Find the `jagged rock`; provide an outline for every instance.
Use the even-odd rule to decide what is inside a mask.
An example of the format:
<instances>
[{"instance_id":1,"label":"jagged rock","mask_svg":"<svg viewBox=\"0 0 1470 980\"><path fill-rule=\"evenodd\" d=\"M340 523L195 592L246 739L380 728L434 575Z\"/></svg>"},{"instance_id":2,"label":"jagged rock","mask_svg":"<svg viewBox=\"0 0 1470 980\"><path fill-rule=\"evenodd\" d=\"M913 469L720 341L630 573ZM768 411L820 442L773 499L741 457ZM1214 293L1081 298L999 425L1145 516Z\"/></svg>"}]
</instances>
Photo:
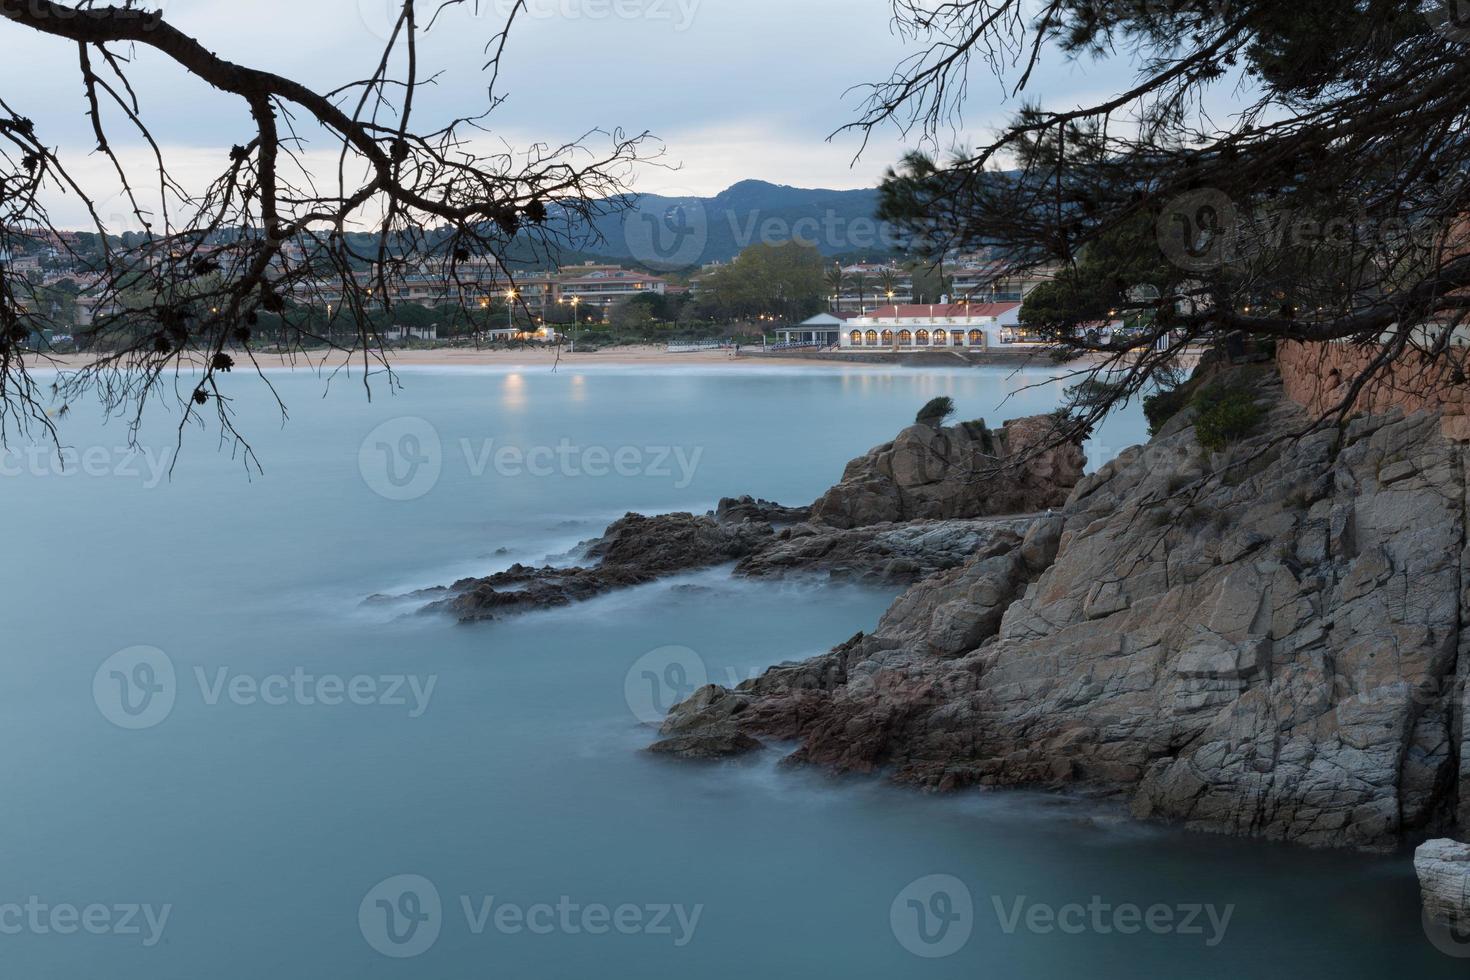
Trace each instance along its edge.
<instances>
[{"instance_id":1,"label":"jagged rock","mask_svg":"<svg viewBox=\"0 0 1470 980\"><path fill-rule=\"evenodd\" d=\"M532 568L518 564L505 571L485 578L461 580L449 588L449 596L424 608L428 612L446 612L465 622L494 619L507 613L558 606L584 600L615 589L647 583L672 574L730 562L751 554L774 533L770 525L751 522L723 524L710 517L677 512L652 518L630 513L610 526L604 536L585 547L585 556L597 563L589 567L558 568L554 567Z\"/></svg>"},{"instance_id":2,"label":"jagged rock","mask_svg":"<svg viewBox=\"0 0 1470 980\"><path fill-rule=\"evenodd\" d=\"M1433 921L1447 924L1456 929L1470 928L1470 844L1444 839L1428 841L1420 846L1415 853L1414 866L1420 883L1425 915Z\"/></svg>"},{"instance_id":3,"label":"jagged rock","mask_svg":"<svg viewBox=\"0 0 1470 980\"><path fill-rule=\"evenodd\" d=\"M874 528L875 521L836 521L813 521L814 508L788 507L752 497L724 498L712 514L628 515L609 526L602 538L583 544L580 554L589 563L573 567L516 565L500 573L398 598L436 598L422 611L451 614L464 622L495 619L505 614L565 605L674 574L741 560L737 574L766 578L797 572L825 572L834 577L884 584L906 584L959 565L1000 538L1016 538L1030 526L1030 521L984 522L960 519L915 523L914 518L964 518L1023 510L1028 503L1062 498L1081 473L1082 457L1076 445L1035 453L1022 465L996 469L1051 435L1051 416L1008 422L1003 430L992 432L979 423L952 430L907 430L897 442L870 452L879 470L896 472L895 491L904 513L905 524ZM937 467L930 461L910 466L920 445L925 459L935 453L956 454ZM823 498L834 511L846 481ZM848 465L848 476L862 479L863 459ZM1048 538L1031 549L1041 555L1053 546ZM367 602L389 603L390 597L373 596ZM969 628L955 623L961 635Z\"/></svg>"},{"instance_id":4,"label":"jagged rock","mask_svg":"<svg viewBox=\"0 0 1470 980\"><path fill-rule=\"evenodd\" d=\"M1077 485L1059 518L1035 525L1019 548L985 556L922 581L900 597L876 629L800 666L782 666L730 693L743 706L722 723L748 735L800 740L792 760L856 771L888 770L899 780L943 789L968 785L1092 788L1125 796L1137 817L1179 822L1193 829L1282 839L1317 846L1393 847L1410 836L1463 825L1470 789L1461 583L1467 576L1465 449L1443 440L1436 415L1359 416L1346 427L1281 442L1278 435L1308 428L1307 415L1281 398L1279 379L1257 381L1268 415L1257 435L1213 457L1198 447L1186 408L1148 446L1132 449ZM686 731L724 699L708 696Z\"/></svg>"},{"instance_id":5,"label":"jagged rock","mask_svg":"<svg viewBox=\"0 0 1470 980\"><path fill-rule=\"evenodd\" d=\"M723 498L717 506L714 516L719 523L737 523L752 522L785 525L797 524L810 519L811 507L786 507L773 502L746 496L735 498Z\"/></svg>"},{"instance_id":6,"label":"jagged rock","mask_svg":"<svg viewBox=\"0 0 1470 980\"><path fill-rule=\"evenodd\" d=\"M1079 446L1072 444L1037 450L1055 436L1053 416L1045 415L1007 422L1001 430L989 430L982 421L946 428L916 425L904 430L895 441L878 447L847 465L842 479L812 506L812 521L843 528L913 520L941 520L1033 512L1062 505L1083 474L1086 461Z\"/></svg>"},{"instance_id":7,"label":"jagged rock","mask_svg":"<svg viewBox=\"0 0 1470 980\"><path fill-rule=\"evenodd\" d=\"M1002 541L1014 547L1031 522L1027 520L943 521L872 525L852 530L805 524L780 532L772 542L737 565L736 575L760 578L821 571L836 579L875 584L910 584L935 573L960 566L980 550Z\"/></svg>"}]
</instances>

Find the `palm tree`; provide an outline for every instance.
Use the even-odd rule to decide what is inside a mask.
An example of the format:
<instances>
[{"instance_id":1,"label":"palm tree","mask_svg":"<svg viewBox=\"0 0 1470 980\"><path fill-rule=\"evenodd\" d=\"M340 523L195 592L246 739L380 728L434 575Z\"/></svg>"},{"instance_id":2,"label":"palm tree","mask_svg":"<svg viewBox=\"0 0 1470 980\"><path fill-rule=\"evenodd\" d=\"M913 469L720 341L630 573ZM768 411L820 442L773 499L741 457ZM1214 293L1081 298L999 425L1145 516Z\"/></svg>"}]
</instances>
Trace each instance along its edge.
<instances>
[{"instance_id":1,"label":"palm tree","mask_svg":"<svg viewBox=\"0 0 1470 980\"><path fill-rule=\"evenodd\" d=\"M866 313L865 304L865 293L867 282L867 278L863 273L859 272L853 278L853 282L856 288L858 295L860 312Z\"/></svg>"},{"instance_id":2,"label":"palm tree","mask_svg":"<svg viewBox=\"0 0 1470 980\"><path fill-rule=\"evenodd\" d=\"M834 313L840 311L840 301L841 295L847 283L847 278L839 263L834 263L833 268L825 273L824 280L832 300L832 309Z\"/></svg>"},{"instance_id":3,"label":"palm tree","mask_svg":"<svg viewBox=\"0 0 1470 980\"><path fill-rule=\"evenodd\" d=\"M885 267L879 275L879 287L889 302L894 303L899 281L898 274L890 267Z\"/></svg>"}]
</instances>

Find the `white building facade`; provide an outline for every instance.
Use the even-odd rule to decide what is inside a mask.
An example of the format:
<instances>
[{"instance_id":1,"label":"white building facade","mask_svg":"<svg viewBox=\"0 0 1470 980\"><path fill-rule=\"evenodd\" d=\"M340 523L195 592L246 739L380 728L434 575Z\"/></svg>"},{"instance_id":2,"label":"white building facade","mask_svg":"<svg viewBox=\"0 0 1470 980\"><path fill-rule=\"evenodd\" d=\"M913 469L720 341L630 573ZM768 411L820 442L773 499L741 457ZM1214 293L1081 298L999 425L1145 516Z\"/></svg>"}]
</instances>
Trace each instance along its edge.
<instances>
[{"instance_id":1,"label":"white building facade","mask_svg":"<svg viewBox=\"0 0 1470 980\"><path fill-rule=\"evenodd\" d=\"M1019 322L1020 303L962 304L906 305L883 307L869 314L849 319L840 337L841 348L893 352L938 349L988 349L1010 346L1021 341Z\"/></svg>"}]
</instances>

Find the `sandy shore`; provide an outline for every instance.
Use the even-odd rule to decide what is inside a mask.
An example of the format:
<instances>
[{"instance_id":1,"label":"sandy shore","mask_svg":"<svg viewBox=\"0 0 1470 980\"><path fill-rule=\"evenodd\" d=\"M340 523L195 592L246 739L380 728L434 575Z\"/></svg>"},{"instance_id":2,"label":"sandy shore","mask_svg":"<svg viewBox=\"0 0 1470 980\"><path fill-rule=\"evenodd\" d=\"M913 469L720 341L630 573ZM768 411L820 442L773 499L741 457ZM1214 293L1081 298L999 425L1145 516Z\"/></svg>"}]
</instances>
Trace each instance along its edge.
<instances>
[{"instance_id":1,"label":"sandy shore","mask_svg":"<svg viewBox=\"0 0 1470 980\"><path fill-rule=\"evenodd\" d=\"M393 369L416 367L467 367L488 366L533 368L604 366L671 367L692 366L771 369L787 367L841 369L885 367L881 361L857 361L774 354L734 357L729 349L687 353L669 353L660 345L632 345L595 352L572 353L565 348L560 350L531 347L511 350L452 348L425 350L392 350L386 356ZM254 356L262 369L289 369L318 373L341 369L358 369L364 364L364 355L322 351L285 355L257 351ZM37 368L49 367L64 370L82 369L95 363L94 355L57 355L31 365ZM998 365L1012 367L1054 367L1039 356L1029 364L1024 357L998 361ZM962 368L963 362L914 365L896 359L891 366L921 371L927 367ZM383 367L376 354L369 359L374 371ZM1193 356L1188 357L1186 367L1192 367ZM235 353L237 363L244 360ZM239 370L249 366L241 363ZM1022 354L1019 350L1006 353Z\"/></svg>"},{"instance_id":2,"label":"sandy shore","mask_svg":"<svg viewBox=\"0 0 1470 980\"><path fill-rule=\"evenodd\" d=\"M793 366L843 366L842 364L792 357L767 356L758 358L736 358L725 350L691 353L667 353L662 346L622 346L596 353L571 353L564 348L560 352L560 363L565 366L686 366L690 365L754 367ZM442 349L426 350L396 350L388 352L387 359L394 368L418 366L551 366L557 363L558 351L538 348L511 350ZM255 358L263 368L284 368L316 371L347 367L361 367L364 355L322 351L284 355L256 351ZM50 358L51 366L65 370L85 367L95 362L91 355L64 355ZM381 366L374 356L374 367Z\"/></svg>"}]
</instances>

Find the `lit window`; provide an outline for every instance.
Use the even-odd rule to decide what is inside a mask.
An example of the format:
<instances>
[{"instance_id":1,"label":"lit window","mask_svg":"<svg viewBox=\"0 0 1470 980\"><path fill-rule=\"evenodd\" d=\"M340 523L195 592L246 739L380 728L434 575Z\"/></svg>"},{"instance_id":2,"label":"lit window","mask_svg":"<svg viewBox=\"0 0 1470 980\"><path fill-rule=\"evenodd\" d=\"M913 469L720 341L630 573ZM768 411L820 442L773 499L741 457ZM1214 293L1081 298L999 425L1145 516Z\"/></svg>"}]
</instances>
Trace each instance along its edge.
<instances>
[{"instance_id":1,"label":"lit window","mask_svg":"<svg viewBox=\"0 0 1470 980\"><path fill-rule=\"evenodd\" d=\"M921 329L916 333L915 346L928 346L930 342L930 332L926 329Z\"/></svg>"},{"instance_id":2,"label":"lit window","mask_svg":"<svg viewBox=\"0 0 1470 980\"><path fill-rule=\"evenodd\" d=\"M900 346L913 346L913 334L907 329L902 329L899 334L899 342Z\"/></svg>"},{"instance_id":3,"label":"lit window","mask_svg":"<svg viewBox=\"0 0 1470 980\"><path fill-rule=\"evenodd\" d=\"M866 333L866 342L868 346L878 346L878 335L877 331L869 329Z\"/></svg>"}]
</instances>

